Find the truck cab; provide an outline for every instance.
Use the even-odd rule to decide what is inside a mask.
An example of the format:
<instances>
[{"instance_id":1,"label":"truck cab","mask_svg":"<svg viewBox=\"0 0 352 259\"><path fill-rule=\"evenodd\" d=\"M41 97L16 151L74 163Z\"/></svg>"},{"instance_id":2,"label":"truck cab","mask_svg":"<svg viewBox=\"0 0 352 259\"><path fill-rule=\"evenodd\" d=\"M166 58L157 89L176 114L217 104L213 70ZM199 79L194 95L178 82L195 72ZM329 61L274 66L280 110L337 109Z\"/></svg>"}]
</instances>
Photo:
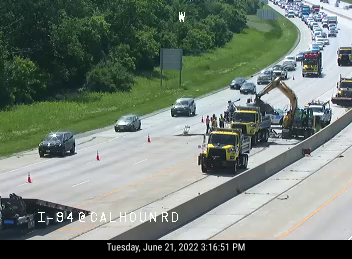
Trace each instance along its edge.
<instances>
[{"instance_id":1,"label":"truck cab","mask_svg":"<svg viewBox=\"0 0 352 259\"><path fill-rule=\"evenodd\" d=\"M352 47L340 47L337 52L337 60L338 66L345 65L352 65Z\"/></svg>"},{"instance_id":2,"label":"truck cab","mask_svg":"<svg viewBox=\"0 0 352 259\"><path fill-rule=\"evenodd\" d=\"M240 129L233 129L217 128L210 133L207 144L202 152L198 158L198 165L201 165L201 169L203 173L205 173L213 169L217 169L221 167L228 167L232 168L235 173L238 168L246 169L248 164L248 153L250 152L251 146L250 138L243 135Z\"/></svg>"},{"instance_id":3,"label":"truck cab","mask_svg":"<svg viewBox=\"0 0 352 259\"><path fill-rule=\"evenodd\" d=\"M313 116L315 116L315 123L321 125L321 127L324 127L330 124L332 116L332 110L330 107L330 103L329 101L324 103L319 101L313 101L309 103L308 103L307 107L311 108L313 111Z\"/></svg>"},{"instance_id":4,"label":"truck cab","mask_svg":"<svg viewBox=\"0 0 352 259\"><path fill-rule=\"evenodd\" d=\"M303 64L302 67L302 77L304 77L308 75L320 76L321 75L322 63L322 56L320 51L316 52L308 52L304 54Z\"/></svg>"},{"instance_id":5,"label":"truck cab","mask_svg":"<svg viewBox=\"0 0 352 259\"><path fill-rule=\"evenodd\" d=\"M264 116L260 113L260 107L241 106L237 106L237 110L234 112L233 121L231 124L231 128L236 129L234 128L241 129L244 135L251 136L252 146L256 145L258 141L266 142L268 141L270 130L271 125L271 121L270 117Z\"/></svg>"}]
</instances>

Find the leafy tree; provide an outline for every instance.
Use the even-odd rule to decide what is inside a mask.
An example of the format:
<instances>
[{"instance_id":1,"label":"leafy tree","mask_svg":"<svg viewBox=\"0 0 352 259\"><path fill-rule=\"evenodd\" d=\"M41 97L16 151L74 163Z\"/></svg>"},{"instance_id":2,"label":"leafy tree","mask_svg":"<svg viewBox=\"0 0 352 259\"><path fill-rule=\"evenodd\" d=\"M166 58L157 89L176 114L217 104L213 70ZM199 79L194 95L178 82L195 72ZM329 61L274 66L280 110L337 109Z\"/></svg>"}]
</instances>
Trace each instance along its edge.
<instances>
[{"instance_id":1,"label":"leafy tree","mask_svg":"<svg viewBox=\"0 0 352 259\"><path fill-rule=\"evenodd\" d=\"M99 64L91 71L88 73L86 87L92 91L101 92L106 92L127 91L130 89L133 82L133 77L120 63L111 61L107 61Z\"/></svg>"}]
</instances>

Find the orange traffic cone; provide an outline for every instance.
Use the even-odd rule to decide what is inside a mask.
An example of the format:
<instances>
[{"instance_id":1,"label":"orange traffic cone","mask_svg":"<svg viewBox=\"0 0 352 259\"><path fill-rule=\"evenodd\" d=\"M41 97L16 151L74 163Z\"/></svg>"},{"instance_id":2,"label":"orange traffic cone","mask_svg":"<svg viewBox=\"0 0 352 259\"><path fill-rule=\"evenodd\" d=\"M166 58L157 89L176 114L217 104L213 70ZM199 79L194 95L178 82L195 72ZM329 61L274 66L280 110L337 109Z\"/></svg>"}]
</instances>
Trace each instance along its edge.
<instances>
[{"instance_id":1,"label":"orange traffic cone","mask_svg":"<svg viewBox=\"0 0 352 259\"><path fill-rule=\"evenodd\" d=\"M97 150L96 160L99 161L100 161L100 157L98 153L98 152Z\"/></svg>"},{"instance_id":2,"label":"orange traffic cone","mask_svg":"<svg viewBox=\"0 0 352 259\"><path fill-rule=\"evenodd\" d=\"M201 123L204 123L204 120L202 115Z\"/></svg>"},{"instance_id":3,"label":"orange traffic cone","mask_svg":"<svg viewBox=\"0 0 352 259\"><path fill-rule=\"evenodd\" d=\"M151 143L150 137L148 133L148 143Z\"/></svg>"},{"instance_id":4,"label":"orange traffic cone","mask_svg":"<svg viewBox=\"0 0 352 259\"><path fill-rule=\"evenodd\" d=\"M28 183L32 183L31 176L30 178L30 173L28 172L27 184Z\"/></svg>"},{"instance_id":5,"label":"orange traffic cone","mask_svg":"<svg viewBox=\"0 0 352 259\"><path fill-rule=\"evenodd\" d=\"M250 99L250 102L252 102L252 96Z\"/></svg>"}]
</instances>

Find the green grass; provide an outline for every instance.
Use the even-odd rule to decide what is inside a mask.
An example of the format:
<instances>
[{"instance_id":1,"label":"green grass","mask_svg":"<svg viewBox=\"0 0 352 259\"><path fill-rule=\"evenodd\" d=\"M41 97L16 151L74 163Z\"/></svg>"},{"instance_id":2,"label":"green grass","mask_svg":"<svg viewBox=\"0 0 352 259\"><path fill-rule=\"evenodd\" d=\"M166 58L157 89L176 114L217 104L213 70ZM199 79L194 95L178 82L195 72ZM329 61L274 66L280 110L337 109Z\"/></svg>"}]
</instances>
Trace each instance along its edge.
<instances>
[{"instance_id":1,"label":"green grass","mask_svg":"<svg viewBox=\"0 0 352 259\"><path fill-rule=\"evenodd\" d=\"M343 2L352 4L352 0L344 0Z\"/></svg>"},{"instance_id":2,"label":"green grass","mask_svg":"<svg viewBox=\"0 0 352 259\"><path fill-rule=\"evenodd\" d=\"M288 20L280 15L278 21L260 21L254 16L250 16L250 26L240 34L235 34L232 40L224 47L197 57L183 57L182 84L180 89L179 84L179 71L162 71L165 77L162 88L160 88L160 77L157 69L145 77L138 77L132 91L128 93L103 94L97 93L86 94L82 96L72 96L69 100L58 102L42 102L31 105L16 106L13 110L0 112L0 155L5 155L37 147L42 138L50 131L65 130L71 130L76 134L113 124L117 118L126 113L134 113L140 115L148 114L156 110L170 106L176 99L182 96L191 96L196 97L224 87L235 77L242 76L248 76L274 62L287 53L293 46L298 36L298 32L295 26Z\"/></svg>"}]
</instances>

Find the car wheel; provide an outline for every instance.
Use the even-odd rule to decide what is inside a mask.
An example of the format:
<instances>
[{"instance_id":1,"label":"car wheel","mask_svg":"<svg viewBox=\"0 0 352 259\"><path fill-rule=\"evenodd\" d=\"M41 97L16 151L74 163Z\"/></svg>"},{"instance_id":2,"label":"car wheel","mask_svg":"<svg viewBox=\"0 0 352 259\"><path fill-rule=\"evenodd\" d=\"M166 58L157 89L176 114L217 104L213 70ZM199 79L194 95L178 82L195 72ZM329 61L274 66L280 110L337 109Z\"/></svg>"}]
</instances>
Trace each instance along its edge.
<instances>
[{"instance_id":1,"label":"car wheel","mask_svg":"<svg viewBox=\"0 0 352 259\"><path fill-rule=\"evenodd\" d=\"M64 157L66 153L66 149L64 148L63 148L60 154L62 158L63 157Z\"/></svg>"},{"instance_id":2,"label":"car wheel","mask_svg":"<svg viewBox=\"0 0 352 259\"><path fill-rule=\"evenodd\" d=\"M75 154L75 145L74 143L70 151L71 154Z\"/></svg>"},{"instance_id":3,"label":"car wheel","mask_svg":"<svg viewBox=\"0 0 352 259\"><path fill-rule=\"evenodd\" d=\"M131 131L133 131L133 133L136 129L134 125L131 126Z\"/></svg>"},{"instance_id":4,"label":"car wheel","mask_svg":"<svg viewBox=\"0 0 352 259\"><path fill-rule=\"evenodd\" d=\"M141 121L139 124L138 130L142 129L141 128Z\"/></svg>"},{"instance_id":5,"label":"car wheel","mask_svg":"<svg viewBox=\"0 0 352 259\"><path fill-rule=\"evenodd\" d=\"M43 152L39 152L40 157L44 157L44 153Z\"/></svg>"},{"instance_id":6,"label":"car wheel","mask_svg":"<svg viewBox=\"0 0 352 259\"><path fill-rule=\"evenodd\" d=\"M118 130L115 126L115 132L118 132Z\"/></svg>"},{"instance_id":7,"label":"car wheel","mask_svg":"<svg viewBox=\"0 0 352 259\"><path fill-rule=\"evenodd\" d=\"M171 112L171 116L174 117L176 115L172 113Z\"/></svg>"},{"instance_id":8,"label":"car wheel","mask_svg":"<svg viewBox=\"0 0 352 259\"><path fill-rule=\"evenodd\" d=\"M188 115L188 117L191 117L192 113L191 110L189 110Z\"/></svg>"}]
</instances>

